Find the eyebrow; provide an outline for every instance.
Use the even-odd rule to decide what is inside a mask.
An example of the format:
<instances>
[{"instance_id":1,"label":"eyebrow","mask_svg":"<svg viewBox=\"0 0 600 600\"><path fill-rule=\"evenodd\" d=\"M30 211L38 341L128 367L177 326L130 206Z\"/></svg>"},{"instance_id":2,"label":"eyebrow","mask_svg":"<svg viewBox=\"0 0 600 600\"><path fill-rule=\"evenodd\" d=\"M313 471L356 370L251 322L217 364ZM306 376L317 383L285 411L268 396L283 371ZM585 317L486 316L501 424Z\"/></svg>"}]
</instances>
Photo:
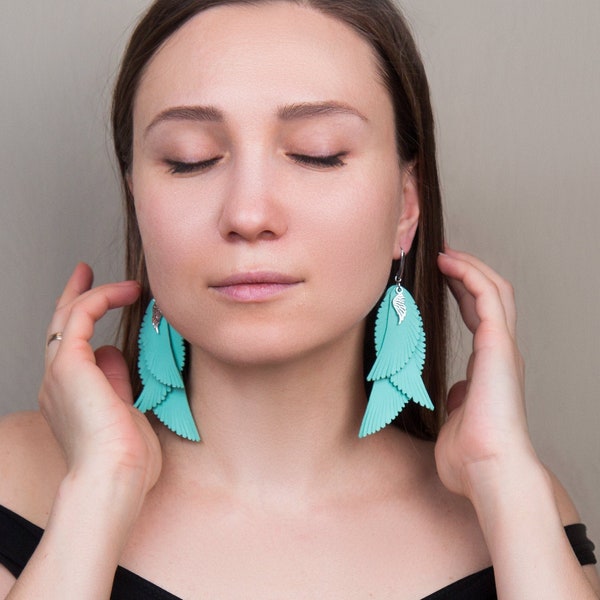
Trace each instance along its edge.
<instances>
[{"instance_id":1,"label":"eyebrow","mask_svg":"<svg viewBox=\"0 0 600 600\"><path fill-rule=\"evenodd\" d=\"M277 114L278 118L283 121L289 121L307 119L323 115L336 114L344 114L357 116L363 121L368 122L367 118L355 108L345 103L334 101L314 102L297 103L283 106L278 109ZM145 130L144 137L160 123L168 121L187 121L220 123L224 121L224 113L213 106L179 106L162 110L151 122Z\"/></svg>"},{"instance_id":2,"label":"eyebrow","mask_svg":"<svg viewBox=\"0 0 600 600\"><path fill-rule=\"evenodd\" d=\"M224 116L222 112L213 106L180 106L163 110L153 119L144 132L145 137L149 132L160 123L168 121L185 121L208 122L220 122L224 121Z\"/></svg>"},{"instance_id":3,"label":"eyebrow","mask_svg":"<svg viewBox=\"0 0 600 600\"><path fill-rule=\"evenodd\" d=\"M281 107L278 112L279 119L286 121L309 118L322 115L335 114L345 114L357 116L366 123L368 120L360 111L348 104L342 102L332 101L325 101L327 102L301 103L293 104Z\"/></svg>"}]
</instances>

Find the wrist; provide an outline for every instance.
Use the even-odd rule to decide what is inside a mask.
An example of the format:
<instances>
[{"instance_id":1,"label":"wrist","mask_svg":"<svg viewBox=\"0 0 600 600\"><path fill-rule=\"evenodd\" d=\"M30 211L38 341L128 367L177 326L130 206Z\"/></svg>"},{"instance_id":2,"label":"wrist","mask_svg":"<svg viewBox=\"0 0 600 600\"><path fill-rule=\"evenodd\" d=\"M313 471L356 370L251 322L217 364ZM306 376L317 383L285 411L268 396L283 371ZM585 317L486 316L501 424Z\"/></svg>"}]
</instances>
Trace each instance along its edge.
<instances>
[{"instance_id":1,"label":"wrist","mask_svg":"<svg viewBox=\"0 0 600 600\"><path fill-rule=\"evenodd\" d=\"M115 567L139 513L144 499L140 483L119 474L87 470L71 470L60 484L46 529L47 537L63 540L65 554L73 547L80 547L82 551L80 559L91 564L101 562L111 568Z\"/></svg>"},{"instance_id":2,"label":"wrist","mask_svg":"<svg viewBox=\"0 0 600 600\"><path fill-rule=\"evenodd\" d=\"M589 584L565 534L550 474L533 453L524 455L494 459L471 465L464 473L469 483L470 498L475 509L491 558L494 569L498 598L592 598Z\"/></svg>"},{"instance_id":3,"label":"wrist","mask_svg":"<svg viewBox=\"0 0 600 600\"><path fill-rule=\"evenodd\" d=\"M60 484L53 508L50 523L56 518L60 520L62 516L70 515L71 520L75 517L87 531L96 531L101 535L108 531L115 541L121 537L125 539L131 526L136 519L143 503L146 491L143 473L114 469L91 468L72 468Z\"/></svg>"},{"instance_id":4,"label":"wrist","mask_svg":"<svg viewBox=\"0 0 600 600\"><path fill-rule=\"evenodd\" d=\"M60 484L44 534L37 548L15 586L16 597L34 598L32 590L36 590L36 598L42 581L44 588L44 598L69 598L104 599L110 596L116 568L144 499L144 486L129 476L104 469L92 469L88 466L84 469L71 469Z\"/></svg>"},{"instance_id":5,"label":"wrist","mask_svg":"<svg viewBox=\"0 0 600 600\"><path fill-rule=\"evenodd\" d=\"M486 537L494 535L500 527L505 527L506 523L518 523L537 519L545 512L547 517L553 516L558 520L558 512L555 503L552 482L548 473L533 451L493 458L465 466L465 478L468 496L474 507L483 530Z\"/></svg>"}]
</instances>

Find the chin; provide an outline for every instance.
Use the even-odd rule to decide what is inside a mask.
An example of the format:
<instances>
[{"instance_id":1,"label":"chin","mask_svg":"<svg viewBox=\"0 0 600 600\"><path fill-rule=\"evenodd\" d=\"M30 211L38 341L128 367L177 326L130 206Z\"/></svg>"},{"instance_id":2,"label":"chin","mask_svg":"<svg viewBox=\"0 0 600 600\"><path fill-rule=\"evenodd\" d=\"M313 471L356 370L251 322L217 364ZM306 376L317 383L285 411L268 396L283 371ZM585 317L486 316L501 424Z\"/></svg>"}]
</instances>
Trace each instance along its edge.
<instances>
[{"instance_id":1,"label":"chin","mask_svg":"<svg viewBox=\"0 0 600 600\"><path fill-rule=\"evenodd\" d=\"M322 322L319 328L298 322L295 327L288 321L286 326L277 327L273 324L254 328L246 327L235 330L222 331L211 339L219 341L208 346L205 339L197 349L199 357L203 355L209 360L224 364L241 368L259 368L280 367L303 361L315 362L316 368L326 362L326 356L341 352L349 356L357 345L362 346L363 331L360 323L354 327L337 331L333 329L324 329Z\"/></svg>"},{"instance_id":2,"label":"chin","mask_svg":"<svg viewBox=\"0 0 600 600\"><path fill-rule=\"evenodd\" d=\"M279 336L274 339L267 335L250 339L239 336L230 344L222 342L215 347L209 348L205 346L200 350L200 354L210 355L214 361L230 365L235 365L241 368L250 367L258 367L281 366L310 355L313 348L312 344L301 344L296 341L290 344L288 340L283 339Z\"/></svg>"}]
</instances>

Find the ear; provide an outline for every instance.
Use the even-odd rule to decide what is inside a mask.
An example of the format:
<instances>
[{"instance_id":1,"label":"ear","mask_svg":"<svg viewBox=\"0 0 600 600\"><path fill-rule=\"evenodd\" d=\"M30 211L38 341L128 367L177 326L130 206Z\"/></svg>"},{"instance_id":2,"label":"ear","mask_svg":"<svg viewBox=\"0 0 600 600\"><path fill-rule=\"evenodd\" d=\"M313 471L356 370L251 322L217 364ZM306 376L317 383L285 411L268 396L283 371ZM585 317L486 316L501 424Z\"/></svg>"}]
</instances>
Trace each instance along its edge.
<instances>
[{"instance_id":1,"label":"ear","mask_svg":"<svg viewBox=\"0 0 600 600\"><path fill-rule=\"evenodd\" d=\"M415 165L412 163L404 168L402 174L402 212L398 224L394 245L394 258L399 259L401 255L401 251L408 253L410 249L416 233L419 222L420 208L418 188L415 173Z\"/></svg>"}]
</instances>

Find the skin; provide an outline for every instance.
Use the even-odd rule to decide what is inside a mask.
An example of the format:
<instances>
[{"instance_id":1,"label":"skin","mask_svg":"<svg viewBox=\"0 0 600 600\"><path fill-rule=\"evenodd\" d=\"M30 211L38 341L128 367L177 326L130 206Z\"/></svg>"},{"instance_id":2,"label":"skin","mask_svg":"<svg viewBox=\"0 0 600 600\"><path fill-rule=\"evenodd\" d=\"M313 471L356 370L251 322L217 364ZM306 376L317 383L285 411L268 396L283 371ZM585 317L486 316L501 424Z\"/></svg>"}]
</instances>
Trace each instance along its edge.
<instances>
[{"instance_id":1,"label":"skin","mask_svg":"<svg viewBox=\"0 0 600 600\"><path fill-rule=\"evenodd\" d=\"M362 320L384 289L392 258L398 257L401 245L409 249L418 213L417 199L408 175L400 173L390 119L392 104L375 77L342 79L342 74L357 67L359 73L373 72L373 57L364 44L353 45L355 34L316 14L297 11L315 24L317 36L309 29L294 30L269 60L262 59L274 42L235 20L223 22L224 11L208 11L170 40L154 59L140 87L135 109L134 157L131 183L154 296L170 322L193 344L197 364L214 360L251 366L286 361L342 336L353 346L362 332ZM213 287L232 274L273 271L289 277L298 284L272 302L233 303ZM221 122L164 121L146 129L162 111L178 106L211 106L223 114ZM326 112L319 115L277 116L287 108L326 102L343 103L358 113ZM220 157L214 166L174 178L164 160L204 161ZM340 155L341 166L330 167L298 162L300 156ZM339 302L339 297L350 292L355 302ZM315 77L314 61L321 61L320 76ZM283 15L290 7L273 8ZM325 247L331 259L322 260ZM209 313L212 319L198 319ZM194 57L183 62L182 55Z\"/></svg>"},{"instance_id":2,"label":"skin","mask_svg":"<svg viewBox=\"0 0 600 600\"><path fill-rule=\"evenodd\" d=\"M109 310L134 302L140 291L135 281L92 287L91 269L79 264L59 300L48 332L63 331L63 340L49 345L38 415L11 416L1 424L1 480L15 482L0 489L0 502L48 530L18 584L0 568L0 598L69 597L106 598L117 562L182 597L419 598L494 562L500 598L596 598L566 541L561 524L579 520L569 498L538 461L528 438L524 411L522 362L515 344L515 309L511 287L478 259L449 249L438 258L475 340L466 379L452 388L448 401L449 418L435 447L389 428L362 441L356 438L365 403L362 379L363 320L382 291L392 259L410 248L418 219L418 196L409 165L398 165L393 136L393 112L369 46L343 24L295 4L273 3L254 7L223 7L202 13L179 30L153 58L139 88L135 107L134 160L131 178L153 292L166 317L192 344L189 398L203 438L202 444L187 443L135 411L124 360L114 347L93 352L89 344L96 322ZM212 120L156 119L166 110L183 106L212 106ZM286 276L287 285L275 288L255 283L268 272ZM221 286L230 276L256 276L254 285ZM173 174L173 162L203 163L201 169ZM342 153L342 165L323 164L322 157ZM306 106L329 104L329 110L307 116ZM540 579L549 587L540 594Z\"/></svg>"}]
</instances>

